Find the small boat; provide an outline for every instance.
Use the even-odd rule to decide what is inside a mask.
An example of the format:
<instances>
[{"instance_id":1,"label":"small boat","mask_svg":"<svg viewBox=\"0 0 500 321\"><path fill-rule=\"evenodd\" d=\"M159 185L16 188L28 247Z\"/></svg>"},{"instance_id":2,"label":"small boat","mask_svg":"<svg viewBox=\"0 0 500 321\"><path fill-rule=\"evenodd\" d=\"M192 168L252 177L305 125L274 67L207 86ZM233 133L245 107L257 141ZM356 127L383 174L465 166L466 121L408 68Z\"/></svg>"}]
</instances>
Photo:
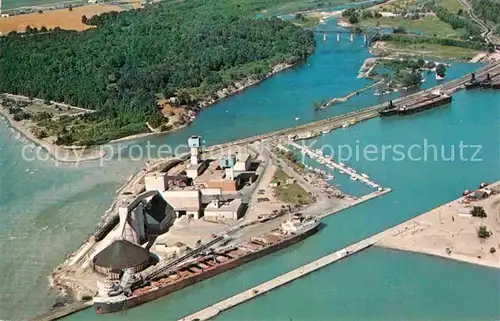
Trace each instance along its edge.
<instances>
[{"instance_id":1,"label":"small boat","mask_svg":"<svg viewBox=\"0 0 500 321\"><path fill-rule=\"evenodd\" d=\"M339 162L339 165L343 167L345 167L345 164L341 162Z\"/></svg>"},{"instance_id":2,"label":"small boat","mask_svg":"<svg viewBox=\"0 0 500 321\"><path fill-rule=\"evenodd\" d=\"M344 174L345 172L341 170L339 172L340 174Z\"/></svg>"},{"instance_id":3,"label":"small boat","mask_svg":"<svg viewBox=\"0 0 500 321\"><path fill-rule=\"evenodd\" d=\"M357 181L359 179L353 176L351 176L350 179L354 181Z\"/></svg>"},{"instance_id":4,"label":"small boat","mask_svg":"<svg viewBox=\"0 0 500 321\"><path fill-rule=\"evenodd\" d=\"M361 176L368 179L369 177L367 174L363 173L361 173Z\"/></svg>"},{"instance_id":5,"label":"small boat","mask_svg":"<svg viewBox=\"0 0 500 321\"><path fill-rule=\"evenodd\" d=\"M342 128L346 128L350 125L346 123L342 125Z\"/></svg>"}]
</instances>

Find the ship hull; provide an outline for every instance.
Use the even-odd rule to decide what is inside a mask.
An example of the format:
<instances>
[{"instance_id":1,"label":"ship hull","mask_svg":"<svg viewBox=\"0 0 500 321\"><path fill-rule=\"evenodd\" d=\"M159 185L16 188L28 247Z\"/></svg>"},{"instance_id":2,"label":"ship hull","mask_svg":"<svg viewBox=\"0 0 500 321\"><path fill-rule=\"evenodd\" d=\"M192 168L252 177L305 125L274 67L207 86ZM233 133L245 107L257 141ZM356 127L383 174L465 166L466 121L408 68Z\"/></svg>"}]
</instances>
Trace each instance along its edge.
<instances>
[{"instance_id":1,"label":"ship hull","mask_svg":"<svg viewBox=\"0 0 500 321\"><path fill-rule=\"evenodd\" d=\"M101 314L117 312L127 310L170 294L196 283L215 276L222 273L240 266L244 264L285 248L294 244L314 234L318 231L319 225L311 229L275 244L269 246L259 251L249 253L243 256L227 262L221 263L214 267L206 269L202 273L194 275L178 282L162 287L155 289L141 295L113 302L94 302L94 307L97 314Z\"/></svg>"},{"instance_id":2,"label":"ship hull","mask_svg":"<svg viewBox=\"0 0 500 321\"><path fill-rule=\"evenodd\" d=\"M398 114L398 110L396 109L385 109L387 110L383 110L379 112L380 116L383 117L393 116Z\"/></svg>"},{"instance_id":3,"label":"ship hull","mask_svg":"<svg viewBox=\"0 0 500 321\"><path fill-rule=\"evenodd\" d=\"M407 115L419 112L437 107L447 104L449 104L452 100L452 96L448 97L429 102L417 107L411 108L406 109L399 112L399 115Z\"/></svg>"}]
</instances>

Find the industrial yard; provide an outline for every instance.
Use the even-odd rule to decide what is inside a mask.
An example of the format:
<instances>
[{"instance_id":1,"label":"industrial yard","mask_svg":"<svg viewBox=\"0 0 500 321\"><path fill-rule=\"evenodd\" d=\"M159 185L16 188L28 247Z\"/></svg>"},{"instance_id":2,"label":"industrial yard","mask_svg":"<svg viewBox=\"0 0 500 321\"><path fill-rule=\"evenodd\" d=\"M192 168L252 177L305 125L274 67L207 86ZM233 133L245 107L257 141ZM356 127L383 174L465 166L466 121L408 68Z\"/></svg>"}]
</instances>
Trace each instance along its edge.
<instances>
[{"instance_id":1,"label":"industrial yard","mask_svg":"<svg viewBox=\"0 0 500 321\"><path fill-rule=\"evenodd\" d=\"M321 176L311 172L305 179L287 164L287 160L273 152L273 144L235 146L225 150L201 151L201 137L191 136L188 142L190 153L177 159L167 159L152 163L138 175L130 180L120 191L115 202L105 216L99 230L88 241L53 272L53 286L72 295L77 301L91 298L97 290L97 283L119 278L121 269L133 267L135 272L152 273L161 265L184 255L207 244L217 235L231 235L232 243L246 240L278 228L285 218L295 213L314 214L327 211L332 212L349 206L352 200L326 183L320 184ZM294 196L299 195L300 201L281 197L282 191ZM275 185L278 180L282 186Z\"/></svg>"},{"instance_id":2,"label":"industrial yard","mask_svg":"<svg viewBox=\"0 0 500 321\"><path fill-rule=\"evenodd\" d=\"M84 245L55 270L52 276L53 286L79 300L89 300L98 292L96 312L105 313L129 308L157 298L237 266L294 243L297 239L290 239L279 231L296 217L302 222L303 217L323 217L380 196L392 191L374 182L366 175L316 151L301 148L297 140L328 132L333 129L378 116L381 106L374 107L324 121L215 146L202 150L200 137L192 136L187 140L191 153L150 162L119 191L115 201L104 217L97 232L86 241ZM328 183L328 175L317 169L308 167L289 157L288 153L293 147L319 162L375 189L372 193L358 198L346 195ZM440 87L451 94L468 82L465 77ZM480 78L499 67L493 63L477 73ZM138 281L151 283L134 290L130 286ZM411 102L423 93L401 99ZM363 245L360 249L379 241L379 239ZM325 261L333 262L339 259L335 256ZM392 229L383 234L394 233Z\"/></svg>"}]
</instances>

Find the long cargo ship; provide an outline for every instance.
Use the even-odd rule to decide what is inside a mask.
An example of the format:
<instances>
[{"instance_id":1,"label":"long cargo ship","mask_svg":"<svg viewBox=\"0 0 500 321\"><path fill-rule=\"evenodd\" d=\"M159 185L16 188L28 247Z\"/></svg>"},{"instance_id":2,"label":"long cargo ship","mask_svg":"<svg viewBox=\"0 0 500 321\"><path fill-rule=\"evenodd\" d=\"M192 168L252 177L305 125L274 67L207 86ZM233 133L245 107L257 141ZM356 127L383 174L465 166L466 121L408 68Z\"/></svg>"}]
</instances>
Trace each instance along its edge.
<instances>
[{"instance_id":1,"label":"long cargo ship","mask_svg":"<svg viewBox=\"0 0 500 321\"><path fill-rule=\"evenodd\" d=\"M452 96L444 94L436 91L429 94L423 97L410 102L406 105L400 106L393 106L391 102L386 108L382 109L379 113L382 117L388 116L401 115L407 115L422 111L440 106L451 102Z\"/></svg>"},{"instance_id":2,"label":"long cargo ship","mask_svg":"<svg viewBox=\"0 0 500 321\"><path fill-rule=\"evenodd\" d=\"M178 291L186 287L224 272L292 245L316 233L320 224L320 219L316 217L305 217L299 214L295 214L277 228L258 237L254 237L244 243L215 248L198 257L194 257L179 264L171 269L153 277L141 277L125 272L121 279L120 283L116 283L109 286L99 286L99 290L93 300L96 313L100 314L116 312L126 310Z\"/></svg>"}]
</instances>

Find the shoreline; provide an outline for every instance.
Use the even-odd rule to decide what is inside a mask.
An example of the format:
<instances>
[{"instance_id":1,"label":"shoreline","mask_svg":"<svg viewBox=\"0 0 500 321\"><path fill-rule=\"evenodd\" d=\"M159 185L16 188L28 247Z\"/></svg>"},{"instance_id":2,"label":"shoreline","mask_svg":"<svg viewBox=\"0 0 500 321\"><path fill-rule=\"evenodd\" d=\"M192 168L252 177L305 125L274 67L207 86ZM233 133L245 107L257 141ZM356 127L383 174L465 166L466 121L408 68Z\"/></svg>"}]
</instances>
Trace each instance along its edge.
<instances>
[{"instance_id":1,"label":"shoreline","mask_svg":"<svg viewBox=\"0 0 500 321\"><path fill-rule=\"evenodd\" d=\"M269 72L262 78L258 78L254 75L235 82L231 85L218 90L218 91L212 94L219 97L216 98L208 97L198 102L199 113L200 112L223 100L231 97L242 92L247 89L264 81L280 72L296 66L298 63L293 64L279 63L273 67L273 70ZM112 140L107 143L112 143L128 141L148 137L153 137L167 135L171 133L182 129L189 126L193 122L187 122L169 131L161 132L155 132L135 134Z\"/></svg>"},{"instance_id":2,"label":"shoreline","mask_svg":"<svg viewBox=\"0 0 500 321\"><path fill-rule=\"evenodd\" d=\"M500 269L499 248L491 254L490 249L499 247L500 223L500 180L486 187L495 192L488 197L474 202L466 201L464 196L439 206L406 221L394 227L393 232L382 239L376 246L390 249L423 254L494 268ZM484 218L471 217L468 213L473 206L483 206L488 216ZM477 228L482 225L486 226L493 233L489 238L481 239L477 236Z\"/></svg>"},{"instance_id":3,"label":"shoreline","mask_svg":"<svg viewBox=\"0 0 500 321\"><path fill-rule=\"evenodd\" d=\"M31 133L29 129L21 123L14 120L12 116L0 104L0 116L4 117L7 121L7 126L18 132L33 144L47 152L54 161L65 163L79 163L85 161L99 160L107 154L103 150L99 151L92 147L87 150L87 147L77 148L60 147L52 143L37 138ZM61 157L61 155L66 155L65 157Z\"/></svg>"},{"instance_id":4,"label":"shoreline","mask_svg":"<svg viewBox=\"0 0 500 321\"><path fill-rule=\"evenodd\" d=\"M87 161L99 160L107 155L104 151L100 151L96 154L86 156L82 155L76 155L78 150L94 149L106 144L90 146L92 147L81 146L80 149L72 149L57 146L49 142L38 139L26 128L20 122L16 122L8 112L0 105L0 115L6 118L10 127L19 132L25 137L33 143L47 151L54 160L66 163L77 163ZM293 64L280 63L274 66L272 70L263 77L259 78L254 75L235 82L231 85L223 88L214 93L217 98L208 97L198 103L200 112L220 101L242 92L252 86L256 85L280 72L296 66L300 62ZM148 137L163 136L182 129L190 125L193 122L187 122L171 130L163 132L156 132L142 133L126 136L109 141L107 144L129 141ZM72 158L61 158L62 151L65 151L67 155L71 151L73 154ZM24 98L26 96L4 93L10 97L20 97ZM55 104L66 105L62 103L54 102Z\"/></svg>"}]
</instances>

